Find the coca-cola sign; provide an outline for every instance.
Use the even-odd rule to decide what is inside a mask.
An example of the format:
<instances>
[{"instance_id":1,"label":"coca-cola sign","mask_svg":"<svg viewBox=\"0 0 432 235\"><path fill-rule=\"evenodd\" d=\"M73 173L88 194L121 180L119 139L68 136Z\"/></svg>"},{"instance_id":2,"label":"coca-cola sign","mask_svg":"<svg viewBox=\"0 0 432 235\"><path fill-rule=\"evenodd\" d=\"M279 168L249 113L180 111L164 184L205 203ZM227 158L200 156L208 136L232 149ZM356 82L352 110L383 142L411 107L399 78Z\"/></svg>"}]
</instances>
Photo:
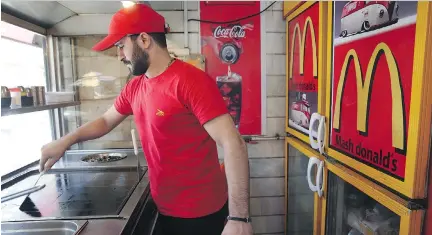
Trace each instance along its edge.
<instances>
[{"instance_id":1,"label":"coca-cola sign","mask_svg":"<svg viewBox=\"0 0 432 235\"><path fill-rule=\"evenodd\" d=\"M246 25L237 25L226 27L218 26L213 32L214 39L215 38L244 38L246 35L246 30L251 30L253 29L253 25L249 24L244 24Z\"/></svg>"}]
</instances>

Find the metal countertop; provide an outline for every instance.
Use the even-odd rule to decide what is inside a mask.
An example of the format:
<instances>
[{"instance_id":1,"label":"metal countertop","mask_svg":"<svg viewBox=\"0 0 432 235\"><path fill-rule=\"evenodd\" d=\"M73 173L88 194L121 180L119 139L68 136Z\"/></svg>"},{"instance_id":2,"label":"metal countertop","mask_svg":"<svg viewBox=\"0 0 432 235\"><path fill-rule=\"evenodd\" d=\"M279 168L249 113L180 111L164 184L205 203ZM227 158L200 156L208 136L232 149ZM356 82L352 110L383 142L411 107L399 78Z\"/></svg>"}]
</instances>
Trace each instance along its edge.
<instances>
[{"instance_id":1,"label":"metal countertop","mask_svg":"<svg viewBox=\"0 0 432 235\"><path fill-rule=\"evenodd\" d=\"M149 192L149 185L148 174L145 159L143 154L139 153L138 157L140 161L144 174L132 192L119 213L115 215L82 216L62 217L51 217L31 218L30 220L34 221L60 220L77 221L89 221L80 233L85 235L90 234L94 235L101 234L106 235L113 234L127 234L123 231L130 229L131 223L135 223L145 204L148 198ZM109 149L107 150L68 151L53 167L51 171L76 171L77 174L81 171L85 172L88 170L96 170L100 173L107 169L107 172L116 171L121 171L125 169L136 169L137 165L137 159L133 152L133 149ZM89 163L81 161L81 157L91 154L102 152L119 152L128 154L126 158L118 161L103 163ZM25 174L31 172L36 173L39 166L35 165L1 182L2 186L6 182L21 174ZM20 221L9 221L13 223ZM26 218L25 221L30 219ZM1 221L3 223L7 221Z\"/></svg>"}]
</instances>

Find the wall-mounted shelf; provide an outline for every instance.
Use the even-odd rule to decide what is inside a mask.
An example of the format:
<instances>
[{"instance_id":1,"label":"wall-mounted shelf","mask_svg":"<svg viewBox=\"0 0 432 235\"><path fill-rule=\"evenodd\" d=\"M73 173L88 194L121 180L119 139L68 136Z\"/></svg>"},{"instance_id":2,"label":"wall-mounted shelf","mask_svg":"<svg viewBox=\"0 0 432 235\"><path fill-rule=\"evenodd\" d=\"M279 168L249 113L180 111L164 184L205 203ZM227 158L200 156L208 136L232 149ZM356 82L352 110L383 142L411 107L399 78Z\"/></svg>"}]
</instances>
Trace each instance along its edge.
<instances>
[{"instance_id":1,"label":"wall-mounted shelf","mask_svg":"<svg viewBox=\"0 0 432 235\"><path fill-rule=\"evenodd\" d=\"M45 104L46 105L28 106L23 107L7 108L1 108L1 116L6 116L20 114L34 112L45 110L68 107L73 106L79 105L81 103L77 101L72 101L74 102L53 103Z\"/></svg>"}]
</instances>

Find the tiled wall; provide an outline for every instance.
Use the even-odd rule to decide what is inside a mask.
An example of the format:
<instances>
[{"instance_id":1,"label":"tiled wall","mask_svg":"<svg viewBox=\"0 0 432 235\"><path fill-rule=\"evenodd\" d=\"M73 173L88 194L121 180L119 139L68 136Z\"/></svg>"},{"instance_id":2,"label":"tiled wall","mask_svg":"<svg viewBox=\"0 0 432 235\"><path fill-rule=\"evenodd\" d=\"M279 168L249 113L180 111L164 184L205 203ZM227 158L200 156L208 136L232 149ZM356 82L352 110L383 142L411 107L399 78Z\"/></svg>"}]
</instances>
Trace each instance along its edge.
<instances>
[{"instance_id":1,"label":"tiled wall","mask_svg":"<svg viewBox=\"0 0 432 235\"><path fill-rule=\"evenodd\" d=\"M258 141L258 144L248 144L251 172L251 213L253 217L253 225L255 234L284 234L284 210L285 206L284 197L285 192L284 185L284 140L279 140ZM265 37L266 43L267 85L267 134L272 137L277 133L284 136L285 110L285 23L282 17L282 2L277 2L268 11L264 12L266 33ZM104 53L97 53L91 52L90 48L101 37L78 37L76 41L76 65L79 77L90 71L100 72L106 75L118 77L118 82L110 88L117 91L125 83L128 72L115 56L115 51L111 50ZM162 14L170 25L172 32L167 38L180 46L184 45L183 22L183 2L151 2L152 6ZM100 139L84 143L83 147L87 149L92 148L100 148L131 147L130 128L134 125L132 119L128 119L106 136ZM82 101L81 109L81 120L85 122L94 119L103 113L113 102L112 98L98 100L92 99L92 90L80 88ZM188 22L188 29L189 47L192 53L199 53L199 22ZM189 18L199 18L198 2L188 1ZM71 127L76 126L75 118L71 118L69 122ZM224 158L220 150L220 160Z\"/></svg>"}]
</instances>

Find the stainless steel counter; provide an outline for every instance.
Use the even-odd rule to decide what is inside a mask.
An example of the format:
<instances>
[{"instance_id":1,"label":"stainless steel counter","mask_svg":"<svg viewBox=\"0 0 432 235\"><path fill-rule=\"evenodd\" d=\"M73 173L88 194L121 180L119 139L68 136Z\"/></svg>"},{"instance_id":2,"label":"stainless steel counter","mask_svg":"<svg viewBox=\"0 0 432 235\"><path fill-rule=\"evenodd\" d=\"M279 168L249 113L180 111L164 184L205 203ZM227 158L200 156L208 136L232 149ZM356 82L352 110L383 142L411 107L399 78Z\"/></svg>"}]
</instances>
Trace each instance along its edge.
<instances>
[{"instance_id":1,"label":"stainless steel counter","mask_svg":"<svg viewBox=\"0 0 432 235\"><path fill-rule=\"evenodd\" d=\"M140 180L136 179L133 190L128 196L127 201L122 206L121 210L115 213L92 215L83 215L71 214L72 216L33 217L18 216L12 220L11 216L5 216L11 220L7 221L2 218L2 233L7 233L9 229L20 227L22 228L25 221L29 221L25 226L44 226L40 223L33 224L36 222L63 221L67 221L81 225L79 234L106 235L113 234L130 234L134 229L137 221L145 208L149 198L149 183L146 164L144 157L141 152L138 157L140 161L144 175ZM49 173L56 174L60 173L63 174L78 174L91 171L98 172L98 176L99 180L104 179L104 171L108 176L109 172L123 172L127 170L132 171L137 168L137 159L134 154L132 149L128 150L73 151L67 152L64 157L57 162ZM122 160L104 163L87 163L80 160L85 155L102 152L118 152L127 153L127 157ZM34 165L2 181L2 192L3 190L3 185L12 183L19 178L26 174L37 174L38 165ZM100 190L100 198L106 198L111 196L107 191ZM120 177L117 181L124 180ZM111 185L111 180L107 185ZM5 207L2 203L2 208Z\"/></svg>"},{"instance_id":2,"label":"stainless steel counter","mask_svg":"<svg viewBox=\"0 0 432 235\"><path fill-rule=\"evenodd\" d=\"M111 149L109 150L87 150L67 151L65 155L53 166L53 169L60 168L80 168L84 167L101 168L124 167L137 166L137 159L134 154L133 149ZM122 160L104 163L92 163L81 161L81 158L90 154L99 153L105 153L110 152L123 153L128 154L126 158ZM141 166L147 166L144 155L141 151L139 151L138 158Z\"/></svg>"}]
</instances>

